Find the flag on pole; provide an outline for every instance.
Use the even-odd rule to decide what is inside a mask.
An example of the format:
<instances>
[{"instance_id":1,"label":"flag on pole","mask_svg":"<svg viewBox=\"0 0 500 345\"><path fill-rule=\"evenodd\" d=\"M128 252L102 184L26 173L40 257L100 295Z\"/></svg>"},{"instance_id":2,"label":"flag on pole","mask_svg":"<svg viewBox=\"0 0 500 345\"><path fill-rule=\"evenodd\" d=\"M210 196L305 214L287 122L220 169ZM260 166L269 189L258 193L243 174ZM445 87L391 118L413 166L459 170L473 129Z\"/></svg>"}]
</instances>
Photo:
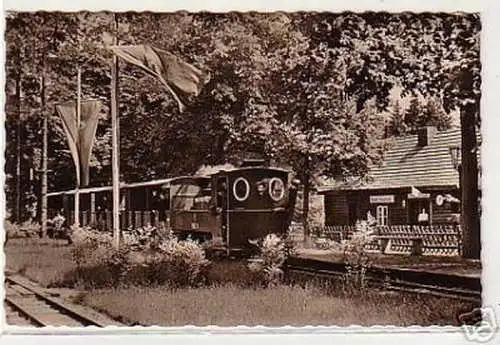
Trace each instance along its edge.
<instances>
[{"instance_id":1,"label":"flag on pole","mask_svg":"<svg viewBox=\"0 0 500 345\"><path fill-rule=\"evenodd\" d=\"M100 109L100 101L92 100L81 102L81 109L80 128L77 130L77 115L76 102L72 102L56 105L57 111L62 120L63 125L68 141L71 154L75 164L77 184L80 186L85 186L89 184L89 167L92 148L94 142L98 121L98 117Z\"/></svg>"},{"instance_id":2,"label":"flag on pole","mask_svg":"<svg viewBox=\"0 0 500 345\"><path fill-rule=\"evenodd\" d=\"M180 111L184 111L190 96L198 96L204 85L208 83L210 79L210 74L200 70L192 65L183 61L175 55L169 52L147 45L132 45L130 46L113 46L109 48L119 57L130 63L139 67L159 80L167 89L178 103Z\"/></svg>"},{"instance_id":3,"label":"flag on pole","mask_svg":"<svg viewBox=\"0 0 500 345\"><path fill-rule=\"evenodd\" d=\"M446 194L444 198L447 202L454 203L460 203L460 200L459 199L455 197L450 194Z\"/></svg>"}]
</instances>

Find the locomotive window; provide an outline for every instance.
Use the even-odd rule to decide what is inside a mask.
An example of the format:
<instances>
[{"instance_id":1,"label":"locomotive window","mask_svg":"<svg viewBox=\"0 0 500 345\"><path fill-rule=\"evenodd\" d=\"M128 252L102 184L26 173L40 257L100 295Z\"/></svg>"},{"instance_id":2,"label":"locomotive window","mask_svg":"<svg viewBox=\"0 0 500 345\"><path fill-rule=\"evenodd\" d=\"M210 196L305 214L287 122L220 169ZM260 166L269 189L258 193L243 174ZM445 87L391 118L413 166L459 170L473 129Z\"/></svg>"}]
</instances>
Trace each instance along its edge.
<instances>
[{"instance_id":1,"label":"locomotive window","mask_svg":"<svg viewBox=\"0 0 500 345\"><path fill-rule=\"evenodd\" d=\"M285 193L285 189L283 181L279 178L274 177L270 180L269 185L269 194L271 198L275 201L279 201L283 198Z\"/></svg>"},{"instance_id":2,"label":"locomotive window","mask_svg":"<svg viewBox=\"0 0 500 345\"><path fill-rule=\"evenodd\" d=\"M235 181L233 185L233 194L236 200L241 202L244 201L248 198L250 191L250 187L249 183L245 178L241 177L240 177L235 180Z\"/></svg>"},{"instance_id":3,"label":"locomotive window","mask_svg":"<svg viewBox=\"0 0 500 345\"><path fill-rule=\"evenodd\" d=\"M194 206L195 200L200 194L201 189L198 185L186 184L173 185L171 188L172 196L172 210L191 210Z\"/></svg>"}]
</instances>

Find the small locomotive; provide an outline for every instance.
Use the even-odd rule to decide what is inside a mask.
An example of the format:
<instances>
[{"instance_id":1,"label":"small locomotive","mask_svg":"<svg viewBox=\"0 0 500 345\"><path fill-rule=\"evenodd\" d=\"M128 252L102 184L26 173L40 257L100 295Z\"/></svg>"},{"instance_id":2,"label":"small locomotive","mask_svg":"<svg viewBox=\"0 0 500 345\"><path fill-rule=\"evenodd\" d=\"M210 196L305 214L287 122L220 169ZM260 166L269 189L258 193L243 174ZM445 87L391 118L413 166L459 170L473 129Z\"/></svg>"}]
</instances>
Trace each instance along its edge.
<instances>
[{"instance_id":1,"label":"small locomotive","mask_svg":"<svg viewBox=\"0 0 500 345\"><path fill-rule=\"evenodd\" d=\"M174 179L170 182L170 228L182 237L189 236L200 239L210 239L223 244L230 249L243 248L249 245L249 240L265 237L268 233L282 234L286 233L292 218L297 193L293 181L289 181L290 175L287 170L276 168L266 167L262 161L245 161L241 167L223 170L208 176L197 176Z\"/></svg>"}]
</instances>

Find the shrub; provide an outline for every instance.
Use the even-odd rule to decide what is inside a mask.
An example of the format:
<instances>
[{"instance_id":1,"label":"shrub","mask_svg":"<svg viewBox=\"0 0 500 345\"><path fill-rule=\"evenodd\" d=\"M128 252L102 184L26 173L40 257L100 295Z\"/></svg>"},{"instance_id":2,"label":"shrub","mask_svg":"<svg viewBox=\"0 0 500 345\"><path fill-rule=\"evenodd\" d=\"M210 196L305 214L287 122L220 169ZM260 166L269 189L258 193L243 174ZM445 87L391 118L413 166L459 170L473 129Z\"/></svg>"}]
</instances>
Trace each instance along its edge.
<instances>
[{"instance_id":1,"label":"shrub","mask_svg":"<svg viewBox=\"0 0 500 345\"><path fill-rule=\"evenodd\" d=\"M209 263L205 256L205 252L201 245L196 242L189 239L181 241L174 237L170 237L162 241L158 248L159 254L160 266L164 269L170 283L175 286L193 286L201 284L201 279L203 271Z\"/></svg>"},{"instance_id":2,"label":"shrub","mask_svg":"<svg viewBox=\"0 0 500 345\"><path fill-rule=\"evenodd\" d=\"M124 247L119 247L121 248L117 250L113 248L109 251L110 255L106 256L103 263L105 267L107 267L111 277L112 277L114 286L127 282L127 275L132 270L132 266L128 252L128 248Z\"/></svg>"},{"instance_id":3,"label":"shrub","mask_svg":"<svg viewBox=\"0 0 500 345\"><path fill-rule=\"evenodd\" d=\"M90 228L75 227L71 227L70 234L73 245L72 250L72 255L75 262L78 267L99 263L106 260L112 249L112 238L110 234L96 231Z\"/></svg>"},{"instance_id":4,"label":"shrub","mask_svg":"<svg viewBox=\"0 0 500 345\"><path fill-rule=\"evenodd\" d=\"M18 226L14 224L7 219L5 221L4 219L5 239L4 245L6 245L9 239L11 238L15 238L20 236L20 234Z\"/></svg>"},{"instance_id":5,"label":"shrub","mask_svg":"<svg viewBox=\"0 0 500 345\"><path fill-rule=\"evenodd\" d=\"M366 285L366 273L370 265L370 258L366 249L367 244L371 243L374 239L374 223L367 221L358 221L356 225L356 230L352 235L351 239L347 240L342 243L344 260L347 269L347 273L345 279L348 284L358 289L363 289Z\"/></svg>"},{"instance_id":6,"label":"shrub","mask_svg":"<svg viewBox=\"0 0 500 345\"><path fill-rule=\"evenodd\" d=\"M132 250L153 250L157 249L163 237L170 235L170 231L162 231L159 229L148 224L147 226L131 230L123 233L123 243L128 246Z\"/></svg>"},{"instance_id":7,"label":"shrub","mask_svg":"<svg viewBox=\"0 0 500 345\"><path fill-rule=\"evenodd\" d=\"M85 276L87 286L117 285L127 283L140 284L161 284L166 283L174 287L199 285L204 281L205 271L209 263L205 256L205 252L201 245L189 239L180 242L170 231L159 232L157 228L148 226L124 234L120 249L116 250L112 244L112 236L108 233L103 233L87 228L75 228L72 232L72 238L74 245L72 249L73 258L77 266L77 280L82 280ZM101 275L93 278L93 273Z\"/></svg>"},{"instance_id":8,"label":"shrub","mask_svg":"<svg viewBox=\"0 0 500 345\"><path fill-rule=\"evenodd\" d=\"M104 286L116 286L125 281L125 277L131 268L131 262L128 254L130 250L127 245L122 245L118 251L113 247L111 234L96 231L90 228L77 228L73 227L71 231L71 238L73 245L71 253L77 267L75 280L87 286L97 287Z\"/></svg>"},{"instance_id":9,"label":"shrub","mask_svg":"<svg viewBox=\"0 0 500 345\"><path fill-rule=\"evenodd\" d=\"M161 242L161 248L157 251L147 251L141 252L142 260L131 269L129 276L129 280L136 284L156 285L165 283L173 287L198 286L204 283L209 262L205 257L205 254L201 246L191 240L179 241L176 239L169 239Z\"/></svg>"},{"instance_id":10,"label":"shrub","mask_svg":"<svg viewBox=\"0 0 500 345\"><path fill-rule=\"evenodd\" d=\"M9 238L30 237L37 237L40 233L41 228L39 224L30 220L25 221L22 224L14 223L5 218L4 223L4 227L6 234L6 243Z\"/></svg>"},{"instance_id":11,"label":"shrub","mask_svg":"<svg viewBox=\"0 0 500 345\"><path fill-rule=\"evenodd\" d=\"M261 273L266 284L269 285L276 285L283 279L283 272L281 268L289 255L294 252L293 242L281 238L275 234L268 234L264 239L260 245L258 245L260 252L258 257L249 264L249 269L254 272Z\"/></svg>"}]
</instances>

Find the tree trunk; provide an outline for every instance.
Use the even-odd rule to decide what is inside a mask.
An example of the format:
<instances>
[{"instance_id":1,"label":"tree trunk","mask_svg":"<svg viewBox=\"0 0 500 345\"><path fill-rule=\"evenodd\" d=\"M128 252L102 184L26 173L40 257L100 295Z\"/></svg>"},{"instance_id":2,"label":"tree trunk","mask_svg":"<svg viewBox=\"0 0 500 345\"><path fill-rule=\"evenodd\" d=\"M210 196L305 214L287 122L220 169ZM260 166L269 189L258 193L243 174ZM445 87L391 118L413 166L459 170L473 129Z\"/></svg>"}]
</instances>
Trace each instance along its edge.
<instances>
[{"instance_id":1,"label":"tree trunk","mask_svg":"<svg viewBox=\"0 0 500 345\"><path fill-rule=\"evenodd\" d=\"M304 234L305 238L310 236L310 232L308 219L309 209L309 200L310 188L310 184L307 180L304 184L303 193L303 202L302 219L304 230Z\"/></svg>"},{"instance_id":2,"label":"tree trunk","mask_svg":"<svg viewBox=\"0 0 500 345\"><path fill-rule=\"evenodd\" d=\"M42 133L43 131L42 154L42 170L41 193L41 236L45 238L47 231L47 222L48 202L47 198L48 186L48 117L46 113L45 104L45 77L46 76L42 75L41 82L41 90L40 94L41 100L41 112L43 119L43 126Z\"/></svg>"},{"instance_id":3,"label":"tree trunk","mask_svg":"<svg viewBox=\"0 0 500 345\"><path fill-rule=\"evenodd\" d=\"M472 104L468 104L461 109L461 132L462 144L461 152L462 156L461 163L462 163L461 192L462 205L461 212L461 219L463 235L463 255L465 258L476 259L480 258L481 245L480 232L479 195L478 180L479 182L478 172L476 128L476 112L477 108Z\"/></svg>"}]
</instances>

